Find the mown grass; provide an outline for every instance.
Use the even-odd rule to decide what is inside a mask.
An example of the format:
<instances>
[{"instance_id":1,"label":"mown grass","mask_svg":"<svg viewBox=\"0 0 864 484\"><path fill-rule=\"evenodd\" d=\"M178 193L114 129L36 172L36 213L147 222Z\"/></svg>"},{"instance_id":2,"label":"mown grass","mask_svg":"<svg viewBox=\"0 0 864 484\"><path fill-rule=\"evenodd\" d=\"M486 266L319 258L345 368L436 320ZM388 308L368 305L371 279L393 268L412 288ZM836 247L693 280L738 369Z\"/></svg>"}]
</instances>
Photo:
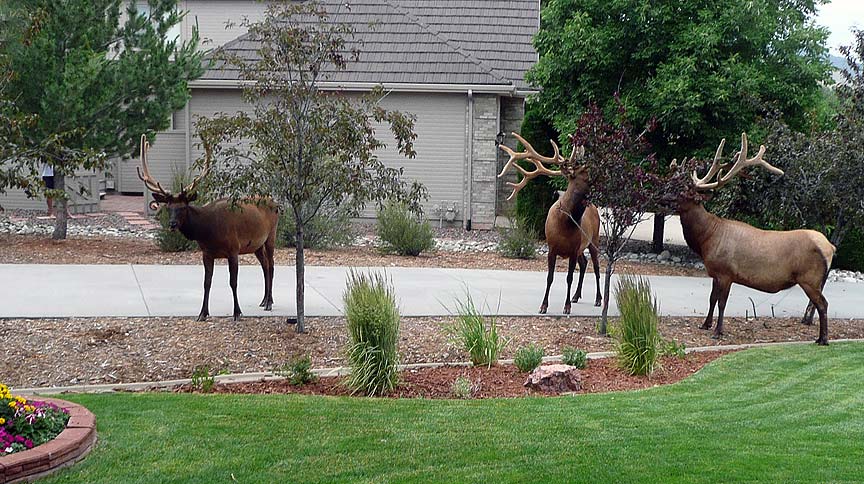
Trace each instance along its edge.
<instances>
[{"instance_id":1,"label":"mown grass","mask_svg":"<svg viewBox=\"0 0 864 484\"><path fill-rule=\"evenodd\" d=\"M849 482L864 479L864 344L833 344L827 348L805 345L767 348L742 352L717 360L696 375L676 385L635 392L585 395L575 397L456 401L405 400L264 395L247 396L162 394L70 395L63 397L83 404L97 414L100 442L87 460L45 482L232 482L329 482Z\"/></svg>"}]
</instances>

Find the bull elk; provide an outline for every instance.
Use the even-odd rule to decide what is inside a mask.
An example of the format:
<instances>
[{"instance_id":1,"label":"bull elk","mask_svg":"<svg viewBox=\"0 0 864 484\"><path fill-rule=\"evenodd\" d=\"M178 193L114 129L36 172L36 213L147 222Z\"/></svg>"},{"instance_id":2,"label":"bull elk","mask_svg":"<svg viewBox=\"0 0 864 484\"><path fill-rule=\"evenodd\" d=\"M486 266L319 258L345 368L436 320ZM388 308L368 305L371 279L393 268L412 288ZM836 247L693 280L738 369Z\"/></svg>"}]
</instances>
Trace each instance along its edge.
<instances>
[{"instance_id":1,"label":"bull elk","mask_svg":"<svg viewBox=\"0 0 864 484\"><path fill-rule=\"evenodd\" d=\"M733 166L720 162L725 141L721 141L707 174L700 178L694 170L691 176L692 186L678 197L678 209L685 239L689 247L703 259L708 274L713 280L708 314L701 329L710 329L712 325L714 306L718 305L718 318L713 337L717 339L722 336L724 311L732 282L772 294L798 284L816 308L820 318L819 334L816 344L828 345L827 324L827 301L822 293L836 248L821 233L811 230L771 231L762 230L741 222L721 218L706 211L701 202L702 194L722 187L745 168L758 166L781 176L784 172L763 160L766 146L761 146L755 158L747 158L748 141L746 134L742 134L741 149L735 156Z\"/></svg>"},{"instance_id":2,"label":"bull elk","mask_svg":"<svg viewBox=\"0 0 864 484\"><path fill-rule=\"evenodd\" d=\"M269 312L273 308L272 286L274 269L274 251L278 218L277 207L270 201L260 201L252 203L241 203L234 207L228 200L222 199L200 206L189 205L197 199L196 189L199 182L208 174L210 166L210 149L205 146L205 168L191 183L175 195L165 190L150 174L146 158L149 147L146 137L141 135L141 166L138 170L138 175L152 194L155 203L164 204L169 214L169 229L178 231L188 239L196 241L201 249L205 272L203 304L197 320L204 321L209 315L209 298L215 258L227 258L234 304L233 315L235 321L239 321L241 314L237 294L239 254L254 253L262 268L264 276L264 297L259 305Z\"/></svg>"},{"instance_id":3,"label":"bull elk","mask_svg":"<svg viewBox=\"0 0 864 484\"><path fill-rule=\"evenodd\" d=\"M588 187L588 169L577 161L584 157L584 147L573 147L570 157L566 159L562 156L556 143L551 141L554 151L552 158L539 155L530 144L516 133L511 133L525 146L525 151L517 152L502 144L498 147L509 154L510 158L498 176L502 177L512 167L524 176L518 183L507 182L514 189L508 200L513 198L530 180L540 175L555 176L564 176L568 181L567 188L549 210L545 224L545 231L549 250L548 255L548 268L546 290L539 314L547 313L549 292L553 282L557 257L569 259L567 278L567 297L563 311L564 314L571 314L571 303L576 303L581 297L584 275L588 263L583 251L588 248L592 261L597 283L595 306L600 306L602 301L600 290L599 257L599 231L600 221L598 209L592 204L586 202L585 197ZM571 302L570 295L574 270L577 262L579 266L579 279L576 291ZM526 160L535 165L534 171L529 171L516 164L517 160ZM558 165L560 170L549 169L544 164Z\"/></svg>"}]
</instances>

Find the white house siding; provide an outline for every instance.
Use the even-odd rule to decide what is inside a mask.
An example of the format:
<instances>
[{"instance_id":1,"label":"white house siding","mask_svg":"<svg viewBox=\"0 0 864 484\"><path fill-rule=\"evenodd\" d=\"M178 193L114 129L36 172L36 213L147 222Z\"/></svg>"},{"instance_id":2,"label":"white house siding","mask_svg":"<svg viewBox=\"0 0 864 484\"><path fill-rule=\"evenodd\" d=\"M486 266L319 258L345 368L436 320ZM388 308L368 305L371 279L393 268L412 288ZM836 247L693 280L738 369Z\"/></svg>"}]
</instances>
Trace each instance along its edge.
<instances>
[{"instance_id":1,"label":"white house siding","mask_svg":"<svg viewBox=\"0 0 864 484\"><path fill-rule=\"evenodd\" d=\"M75 214L95 212L99 210L99 177L95 172L82 170L76 173L75 178L67 178L66 182L69 199L68 209L70 213ZM47 206L44 198L28 198L24 190L8 190L6 194L0 196L0 205L6 210L20 209L25 210L38 210L47 211ZM88 191L83 196L78 192L82 186Z\"/></svg>"},{"instance_id":2,"label":"white house siding","mask_svg":"<svg viewBox=\"0 0 864 484\"><path fill-rule=\"evenodd\" d=\"M415 143L416 157L410 160L398 153L395 141L386 126L380 126L377 130L377 135L388 146L377 155L390 167L404 167L405 180L419 180L427 189L431 198L423 205L428 217L437 217L434 209L436 205L449 207L455 203L458 212L456 220L461 220L464 213L463 192L465 149L465 120L466 98L465 94L439 94L389 93L382 102L383 107L414 114L417 118L415 128L418 137ZM211 116L220 112L231 114L252 109L242 101L240 90L222 89L195 89L189 106L193 127L197 116ZM203 154L197 144L197 139L192 136L190 160L195 160ZM368 207L361 216L374 218L374 207Z\"/></svg>"},{"instance_id":3,"label":"white house siding","mask_svg":"<svg viewBox=\"0 0 864 484\"><path fill-rule=\"evenodd\" d=\"M241 26L245 16L253 21L261 19L266 9L266 3L253 0L186 0L179 2L182 10L188 12L182 23L184 39L190 39L193 28L197 26L202 43L201 47L206 50L220 46L242 35L247 30ZM226 29L226 21L231 21L234 25L231 29Z\"/></svg>"}]
</instances>

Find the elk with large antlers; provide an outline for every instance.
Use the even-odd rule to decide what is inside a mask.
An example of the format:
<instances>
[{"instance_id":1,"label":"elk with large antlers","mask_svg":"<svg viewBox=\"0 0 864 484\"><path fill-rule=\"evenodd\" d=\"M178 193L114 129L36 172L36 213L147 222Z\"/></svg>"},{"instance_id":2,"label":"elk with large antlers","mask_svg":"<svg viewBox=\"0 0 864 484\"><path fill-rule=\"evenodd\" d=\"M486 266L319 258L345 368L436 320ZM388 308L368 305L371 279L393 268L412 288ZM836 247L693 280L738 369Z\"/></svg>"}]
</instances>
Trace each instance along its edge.
<instances>
[{"instance_id":1,"label":"elk with large antlers","mask_svg":"<svg viewBox=\"0 0 864 484\"><path fill-rule=\"evenodd\" d=\"M189 205L197 199L196 189L198 184L207 174L211 165L211 150L205 145L205 167L199 176L177 194L173 194L164 189L151 175L146 160L149 143L143 134L141 140L141 166L138 170L138 175L152 194L155 203L165 204L169 214L169 229L180 231L186 238L196 241L201 248L205 271L204 282L204 298L198 321L204 321L209 315L209 294L211 286L215 258L227 258L234 303L233 312L234 321L239 321L241 314L237 294L239 254L254 253L261 265L264 276L264 297L260 304L267 311L271 310L273 302L272 287L274 268L274 253L278 216L277 208L270 200L238 204L234 208L228 200L218 200L202 206Z\"/></svg>"},{"instance_id":2,"label":"elk with large antlers","mask_svg":"<svg viewBox=\"0 0 864 484\"><path fill-rule=\"evenodd\" d=\"M678 198L678 209L685 239L689 247L703 259L708 274L713 280L708 314L701 329L710 329L712 325L714 306L718 305L718 318L713 338L722 337L724 312L732 282L773 294L798 284L818 310L820 320L819 336L815 343L828 345L827 326L827 302L822 292L836 248L821 233L811 230L771 231L762 230L741 222L721 218L707 212L702 205L703 193L722 187L745 168L758 166L781 176L784 172L762 159L766 149L762 145L754 158L747 158L747 135L742 133L741 149L734 157L735 162L730 168L728 163L720 163L725 139L720 144L707 174L700 178L694 170L691 177L692 184Z\"/></svg>"},{"instance_id":3,"label":"elk with large antlers","mask_svg":"<svg viewBox=\"0 0 864 484\"><path fill-rule=\"evenodd\" d=\"M567 278L567 297L563 311L565 315L571 313L571 303L576 303L581 297L584 275L588 263L583 251L588 248L592 261L597 283L595 306L600 306L602 301L600 290L599 257L599 229L600 223L599 212L595 206L586 202L585 197L588 187L588 169L577 161L584 156L584 147L573 147L570 157L566 159L562 156L556 143L552 141L554 154L551 158L539 155L530 144L516 133L511 133L525 146L525 151L517 152L502 144L498 147L509 154L510 158L498 176L502 178L511 167L520 173L523 177L518 183L507 182L513 189L508 201L532 179L540 175L567 177L568 183L566 191L562 192L547 214L545 229L548 247L548 270L545 294L539 312L543 314L547 313L549 292L553 281L557 257L569 259ZM579 266L579 280L572 302L570 296L574 270L577 262ZM520 160L530 161L536 167L531 172L516 164ZM547 168L545 164L556 165L561 169L555 170Z\"/></svg>"}]
</instances>

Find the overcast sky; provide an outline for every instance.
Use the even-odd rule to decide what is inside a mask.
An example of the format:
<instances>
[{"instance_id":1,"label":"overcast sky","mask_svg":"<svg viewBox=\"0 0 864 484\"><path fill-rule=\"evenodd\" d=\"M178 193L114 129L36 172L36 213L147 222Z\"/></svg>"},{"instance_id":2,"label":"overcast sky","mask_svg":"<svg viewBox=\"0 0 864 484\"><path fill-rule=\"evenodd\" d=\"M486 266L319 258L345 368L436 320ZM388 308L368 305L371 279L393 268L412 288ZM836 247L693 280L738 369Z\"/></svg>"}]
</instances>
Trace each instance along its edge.
<instances>
[{"instance_id":1,"label":"overcast sky","mask_svg":"<svg viewBox=\"0 0 864 484\"><path fill-rule=\"evenodd\" d=\"M864 28L864 0L833 0L829 4L821 6L817 15L817 23L826 27L830 30L830 35L827 42L830 50L833 55L839 55L839 46L844 45L851 45L853 36L850 30L851 27Z\"/></svg>"}]
</instances>

